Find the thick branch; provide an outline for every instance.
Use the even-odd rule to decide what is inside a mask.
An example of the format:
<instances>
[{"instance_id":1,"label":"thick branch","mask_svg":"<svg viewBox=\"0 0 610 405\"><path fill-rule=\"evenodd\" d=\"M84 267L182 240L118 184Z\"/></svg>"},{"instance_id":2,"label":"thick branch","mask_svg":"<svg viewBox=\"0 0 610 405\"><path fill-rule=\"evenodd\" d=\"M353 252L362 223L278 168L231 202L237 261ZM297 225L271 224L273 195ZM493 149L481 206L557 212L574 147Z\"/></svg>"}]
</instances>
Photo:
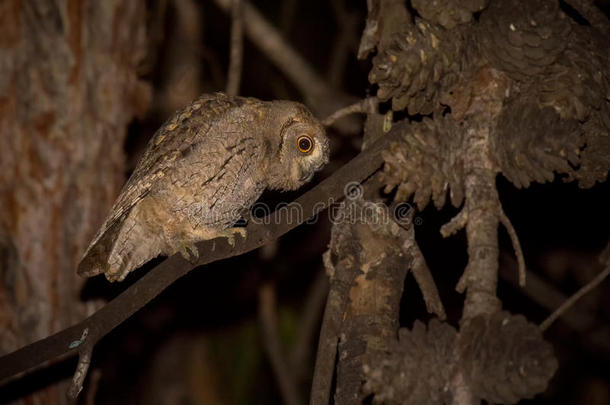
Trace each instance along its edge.
<instances>
[{"instance_id":1,"label":"thick branch","mask_svg":"<svg viewBox=\"0 0 610 405\"><path fill-rule=\"evenodd\" d=\"M71 343L79 340L83 331L89 327L89 340L97 341L136 312L176 280L195 267L226 258L243 254L260 247L293 229L310 217L324 209L332 202L341 200L345 183L364 180L380 167L383 162L380 152L398 139L404 127L397 125L389 133L338 170L331 176L293 202L302 209L301 221L288 220L284 217L279 218L273 212L270 218L250 223L247 228L248 232L248 239L238 239L233 247L224 241L212 240L196 244L202 254L195 266L178 255L174 255L161 263L109 303L85 320L56 334L31 344L0 358L0 383L8 378L60 356L75 355L79 350L75 347L70 347Z\"/></svg>"},{"instance_id":2,"label":"thick branch","mask_svg":"<svg viewBox=\"0 0 610 405\"><path fill-rule=\"evenodd\" d=\"M488 128L480 127L468 129L467 141L468 157L465 164L468 168L465 184L467 214L466 232L468 243L468 264L456 289L461 292L466 291L466 298L464 306L463 320L471 318L482 313L494 313L501 307L496 295L498 264L498 213L500 205L499 199L495 185L495 173L488 163L486 149L486 136Z\"/></svg>"}]
</instances>

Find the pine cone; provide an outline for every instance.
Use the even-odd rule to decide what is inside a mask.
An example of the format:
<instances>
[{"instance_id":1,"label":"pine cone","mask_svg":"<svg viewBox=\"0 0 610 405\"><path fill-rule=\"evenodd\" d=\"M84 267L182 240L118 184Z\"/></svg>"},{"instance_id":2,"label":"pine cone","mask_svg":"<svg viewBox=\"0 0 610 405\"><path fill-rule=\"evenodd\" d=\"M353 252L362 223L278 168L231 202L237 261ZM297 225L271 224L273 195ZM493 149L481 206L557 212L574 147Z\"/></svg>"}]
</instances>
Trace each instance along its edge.
<instances>
[{"instance_id":1,"label":"pine cone","mask_svg":"<svg viewBox=\"0 0 610 405\"><path fill-rule=\"evenodd\" d=\"M554 172L566 174L570 174L574 171L569 164L576 165L579 160L579 148L582 142L581 137L582 130L575 120L562 120L556 112L550 107L539 109L537 105L520 98L506 104L491 135L492 150L503 174L509 180L518 188L527 187L533 181L542 182L554 180Z\"/></svg>"},{"instance_id":2,"label":"pine cone","mask_svg":"<svg viewBox=\"0 0 610 405\"><path fill-rule=\"evenodd\" d=\"M454 34L450 36L443 30L432 26L423 20L417 19L415 25L409 27L407 31L393 34L390 44L373 59L373 67L369 75L369 82L379 84L377 96L380 100L385 101L392 98L392 109L396 111L402 110L407 106L409 114L430 114L438 103L436 99L440 89L450 86L456 81L459 68L458 56L461 45L461 39Z\"/></svg>"},{"instance_id":3,"label":"pine cone","mask_svg":"<svg viewBox=\"0 0 610 405\"><path fill-rule=\"evenodd\" d=\"M449 189L452 204L457 207L462 203L464 197L462 155L458 152L461 150L462 134L460 129L450 116L433 119L426 118L420 123L413 123L404 135L404 142L393 144L389 150L382 153L385 161L384 170L381 177L385 185L385 192L388 193L397 188L395 201L405 202L414 194L414 201L420 210L424 208L432 198L436 207L440 208L444 206L447 192Z\"/></svg>"},{"instance_id":4,"label":"pine cone","mask_svg":"<svg viewBox=\"0 0 610 405\"><path fill-rule=\"evenodd\" d=\"M580 157L580 164L571 177L579 181L579 187L584 188L589 188L593 186L598 182L604 182L610 170L610 134L609 125L605 126L601 119L603 113L596 114L583 125L584 139L585 146L581 152ZM610 114L605 116L610 118Z\"/></svg>"},{"instance_id":5,"label":"pine cone","mask_svg":"<svg viewBox=\"0 0 610 405\"><path fill-rule=\"evenodd\" d=\"M557 1L549 0L506 0L495 1L482 13L477 33L482 53L495 68L504 71L516 80L522 80L530 76L541 74L547 66L551 65L564 50L571 27L568 17L560 9Z\"/></svg>"},{"instance_id":6,"label":"pine cone","mask_svg":"<svg viewBox=\"0 0 610 405\"><path fill-rule=\"evenodd\" d=\"M412 0L412 5L424 19L442 26L450 30L459 24L467 23L471 21L473 13L481 11L487 6L488 0Z\"/></svg>"},{"instance_id":7,"label":"pine cone","mask_svg":"<svg viewBox=\"0 0 610 405\"><path fill-rule=\"evenodd\" d=\"M423 323L416 321L411 331L402 328L399 332L399 338L387 353L377 355L371 359L370 364L364 365L365 381L363 389L366 395L374 394L373 404L432 405L447 403L446 393L444 389L452 374L452 363L453 349L456 333L455 329L449 325L434 319L428 324L428 331Z\"/></svg>"},{"instance_id":8,"label":"pine cone","mask_svg":"<svg viewBox=\"0 0 610 405\"><path fill-rule=\"evenodd\" d=\"M469 379L469 384L474 394L490 403L512 404L522 399L529 398L545 390L558 365L553 353L551 345L544 340L538 326L528 322L522 315L513 316L507 312L499 312L489 316L477 316L463 325L457 342L462 368Z\"/></svg>"},{"instance_id":9,"label":"pine cone","mask_svg":"<svg viewBox=\"0 0 610 405\"><path fill-rule=\"evenodd\" d=\"M603 104L608 104L608 97L610 93L610 73L608 69L610 62L610 56L607 50L607 44L601 43L602 38L584 27L575 27L570 36L566 50L560 56L557 61L541 78L538 88L533 90L539 93L538 98L540 106L552 106L559 113L562 118L570 118L584 121L593 112L600 111Z\"/></svg>"}]
</instances>

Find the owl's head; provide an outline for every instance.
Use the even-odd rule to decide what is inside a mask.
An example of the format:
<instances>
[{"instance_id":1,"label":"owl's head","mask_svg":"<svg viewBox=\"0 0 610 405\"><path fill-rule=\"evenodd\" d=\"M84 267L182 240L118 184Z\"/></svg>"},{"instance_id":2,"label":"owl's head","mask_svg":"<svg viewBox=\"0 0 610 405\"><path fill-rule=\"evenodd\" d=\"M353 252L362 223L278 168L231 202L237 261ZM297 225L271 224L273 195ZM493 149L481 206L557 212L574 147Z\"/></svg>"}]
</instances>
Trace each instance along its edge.
<instances>
[{"instance_id":1,"label":"owl's head","mask_svg":"<svg viewBox=\"0 0 610 405\"><path fill-rule=\"evenodd\" d=\"M272 130L274 142L278 144L273 150L271 154L267 172L268 185L269 189L294 190L311 180L315 172L319 170L329 161L329 142L323 126L302 104L288 101L275 101L273 105L273 119Z\"/></svg>"}]
</instances>

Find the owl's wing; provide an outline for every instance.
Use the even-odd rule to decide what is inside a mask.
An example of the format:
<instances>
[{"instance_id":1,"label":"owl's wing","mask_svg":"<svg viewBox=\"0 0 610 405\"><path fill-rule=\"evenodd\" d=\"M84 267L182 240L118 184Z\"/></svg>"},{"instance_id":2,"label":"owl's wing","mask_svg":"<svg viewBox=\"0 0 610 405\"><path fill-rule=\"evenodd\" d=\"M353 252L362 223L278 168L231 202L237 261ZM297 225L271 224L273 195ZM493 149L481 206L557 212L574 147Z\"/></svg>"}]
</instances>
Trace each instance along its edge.
<instances>
[{"instance_id":1,"label":"owl's wing","mask_svg":"<svg viewBox=\"0 0 610 405\"><path fill-rule=\"evenodd\" d=\"M159 129L151 139L145 152L131 176L126 183L114 204L109 215L89 246L78 266L77 273L84 276L92 276L103 272L107 264L107 257L113 246L124 221L133 207L151 191L159 180L173 170L177 161L189 155L188 151L193 149L193 138L205 138L213 124L214 120L224 114L231 109L242 105L247 100L220 94L204 95L190 105L178 112Z\"/></svg>"},{"instance_id":2,"label":"owl's wing","mask_svg":"<svg viewBox=\"0 0 610 405\"><path fill-rule=\"evenodd\" d=\"M237 221L244 210L250 207L266 187L266 183L260 181L259 168L265 156L265 144L262 138L242 129L234 132L224 130L219 137L215 136L207 142L194 145L193 149L178 162L172 175L173 192L180 197L172 201L172 210L178 215L186 215L194 228L204 227L219 229L230 227Z\"/></svg>"}]
</instances>

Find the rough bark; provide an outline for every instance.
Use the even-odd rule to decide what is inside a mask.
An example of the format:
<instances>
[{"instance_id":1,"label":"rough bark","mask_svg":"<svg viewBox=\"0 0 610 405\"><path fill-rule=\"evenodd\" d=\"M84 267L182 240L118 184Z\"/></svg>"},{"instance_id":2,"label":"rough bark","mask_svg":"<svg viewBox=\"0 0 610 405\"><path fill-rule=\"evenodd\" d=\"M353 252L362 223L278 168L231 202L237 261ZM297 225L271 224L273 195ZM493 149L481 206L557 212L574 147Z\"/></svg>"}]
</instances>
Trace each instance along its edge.
<instances>
[{"instance_id":1,"label":"rough bark","mask_svg":"<svg viewBox=\"0 0 610 405\"><path fill-rule=\"evenodd\" d=\"M410 265L411 257L402 251L401 240L407 239L405 230L389 219L389 213L383 204L357 201L350 201L345 211L347 221L334 226L327 265L331 264L335 274L351 274L353 279L348 292L348 302L344 312L338 349L337 384L334 402L342 404L360 404L364 397L360 387L365 376L363 366L366 362L366 356L381 351L387 350L386 344L395 338L399 326L398 319L403 282Z\"/></svg>"},{"instance_id":2,"label":"rough bark","mask_svg":"<svg viewBox=\"0 0 610 405\"><path fill-rule=\"evenodd\" d=\"M123 146L127 125L134 115L146 108L149 90L137 77L137 68L145 49L144 1L28 0L7 0L0 3L0 209L0 330L0 353L6 353L64 328L83 318L89 309L78 299L83 281L76 276L75 268L92 235L101 222L124 180L124 163ZM33 395L33 402L62 403L65 394L55 386Z\"/></svg>"}]
</instances>

